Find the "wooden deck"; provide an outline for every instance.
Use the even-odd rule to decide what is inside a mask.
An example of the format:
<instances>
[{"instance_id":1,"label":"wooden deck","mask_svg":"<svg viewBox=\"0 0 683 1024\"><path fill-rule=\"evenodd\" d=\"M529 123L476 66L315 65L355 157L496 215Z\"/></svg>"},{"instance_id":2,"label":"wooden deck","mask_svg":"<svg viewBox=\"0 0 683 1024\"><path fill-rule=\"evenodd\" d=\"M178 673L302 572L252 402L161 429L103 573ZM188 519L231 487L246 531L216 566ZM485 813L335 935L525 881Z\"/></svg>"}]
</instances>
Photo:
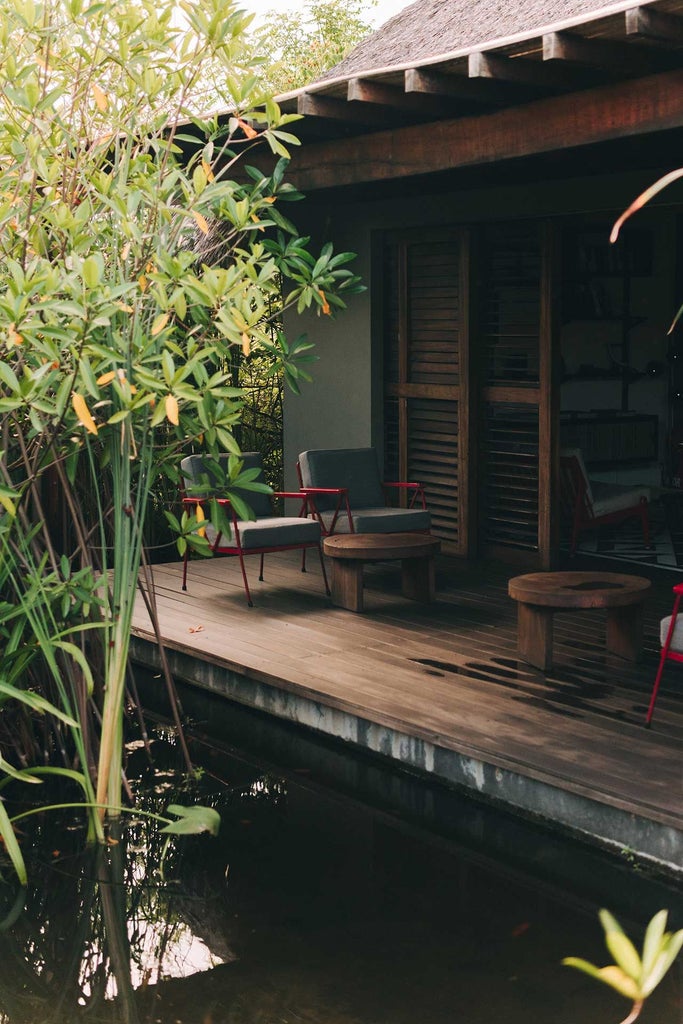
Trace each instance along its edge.
<instances>
[{"instance_id":1,"label":"wooden deck","mask_svg":"<svg viewBox=\"0 0 683 1024\"><path fill-rule=\"evenodd\" d=\"M605 653L605 612L567 612L555 616L554 667L545 674L517 660L515 603L506 596L510 567L488 564L468 567L444 558L437 563L437 603L423 607L400 597L399 567L385 563L367 569L364 615L332 607L324 592L318 565L302 576L296 553L267 556L265 583L257 583L257 559L247 562L256 607L246 607L236 558L191 562L187 594L180 589L181 566L176 563L153 567L162 634L175 673L238 700L367 746L393 758L608 843L625 845L676 870L683 870L683 671L673 664L667 668L651 731L643 723L657 660L659 619L670 611L674 575L656 578L645 612L645 655L638 666ZM134 657L153 665L149 620L141 603L134 623Z\"/></svg>"}]
</instances>

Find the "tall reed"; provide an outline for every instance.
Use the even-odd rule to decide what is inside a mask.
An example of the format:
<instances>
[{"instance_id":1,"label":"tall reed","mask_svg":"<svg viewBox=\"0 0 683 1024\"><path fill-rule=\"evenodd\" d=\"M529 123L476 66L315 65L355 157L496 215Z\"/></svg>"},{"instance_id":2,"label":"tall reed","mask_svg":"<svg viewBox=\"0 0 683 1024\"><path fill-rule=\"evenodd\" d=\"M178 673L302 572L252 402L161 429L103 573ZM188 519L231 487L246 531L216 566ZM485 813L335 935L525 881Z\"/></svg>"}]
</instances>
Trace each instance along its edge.
<instances>
[{"instance_id":1,"label":"tall reed","mask_svg":"<svg viewBox=\"0 0 683 1024\"><path fill-rule=\"evenodd\" d=\"M259 86L246 36L249 20L232 0L134 0L87 5L83 0L6 0L0 22L0 464L0 641L7 651L0 670L0 727L9 743L0 766L11 780L38 783L45 770L66 771L82 790L94 837L105 839L105 818L120 813L125 689L130 631L150 496L161 476L177 481L180 455L187 449L234 454L226 486L244 485L234 432L243 398L230 379L230 350L268 351L293 387L308 374L309 343L269 330L272 309L291 306L331 316L360 285L347 266L352 254L334 254L329 243L316 255L281 210L284 201L301 198L285 179L290 120ZM194 517L171 518L184 545L208 553ZM0 825L18 870L24 870L6 811L0 800ZM200 115L210 80L212 105L229 111L222 117ZM266 155L269 174L245 165ZM217 237L220 266L211 253Z\"/></svg>"}]
</instances>

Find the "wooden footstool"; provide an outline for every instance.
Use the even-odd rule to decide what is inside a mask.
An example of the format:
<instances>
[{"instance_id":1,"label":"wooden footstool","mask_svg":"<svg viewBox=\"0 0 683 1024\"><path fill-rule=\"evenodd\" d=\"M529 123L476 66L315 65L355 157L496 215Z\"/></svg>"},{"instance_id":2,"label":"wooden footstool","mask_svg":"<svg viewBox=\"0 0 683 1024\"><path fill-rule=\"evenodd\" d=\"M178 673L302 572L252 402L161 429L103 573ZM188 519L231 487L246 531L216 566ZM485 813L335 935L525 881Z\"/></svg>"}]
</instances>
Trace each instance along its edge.
<instances>
[{"instance_id":1,"label":"wooden footstool","mask_svg":"<svg viewBox=\"0 0 683 1024\"><path fill-rule=\"evenodd\" d=\"M405 597L422 602L434 601L434 556L440 548L440 541L426 534L412 533L395 533L391 534L342 534L326 537L323 542L324 553L331 559L331 584L332 600L335 605L357 612L363 612L363 567L366 562L390 560L400 560L402 567L402 592Z\"/></svg>"},{"instance_id":2,"label":"wooden footstool","mask_svg":"<svg viewBox=\"0 0 683 1024\"><path fill-rule=\"evenodd\" d=\"M553 613L566 609L607 609L607 628L606 647L609 652L628 660L637 661L641 654L643 627L642 615L643 603L651 587L650 581L643 577L607 572L549 572L523 575L509 580L508 595L518 602L518 650L520 658L544 671L552 666Z\"/></svg>"}]
</instances>

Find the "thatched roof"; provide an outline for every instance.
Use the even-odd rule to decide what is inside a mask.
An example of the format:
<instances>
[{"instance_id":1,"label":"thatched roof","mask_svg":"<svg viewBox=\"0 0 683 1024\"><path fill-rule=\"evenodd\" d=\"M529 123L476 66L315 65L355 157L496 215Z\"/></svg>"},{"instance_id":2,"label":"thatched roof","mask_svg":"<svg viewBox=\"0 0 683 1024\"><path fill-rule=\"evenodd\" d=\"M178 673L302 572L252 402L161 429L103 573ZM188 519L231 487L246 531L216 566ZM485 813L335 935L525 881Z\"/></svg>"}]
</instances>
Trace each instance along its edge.
<instances>
[{"instance_id":1,"label":"thatched roof","mask_svg":"<svg viewBox=\"0 0 683 1024\"><path fill-rule=\"evenodd\" d=\"M341 62L318 80L350 76L409 62L426 60L454 51L479 45L541 28L618 6L608 0L416 0L363 41Z\"/></svg>"}]
</instances>

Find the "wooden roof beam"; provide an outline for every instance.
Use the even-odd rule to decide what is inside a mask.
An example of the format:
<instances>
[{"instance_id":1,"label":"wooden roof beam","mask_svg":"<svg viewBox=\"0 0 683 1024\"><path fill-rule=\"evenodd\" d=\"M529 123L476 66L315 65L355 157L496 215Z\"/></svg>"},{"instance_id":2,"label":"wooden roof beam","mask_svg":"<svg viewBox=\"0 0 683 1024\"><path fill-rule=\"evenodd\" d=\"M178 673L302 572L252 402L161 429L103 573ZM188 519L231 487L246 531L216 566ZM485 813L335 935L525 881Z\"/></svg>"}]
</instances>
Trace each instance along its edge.
<instances>
[{"instance_id":1,"label":"wooden roof beam","mask_svg":"<svg viewBox=\"0 0 683 1024\"><path fill-rule=\"evenodd\" d=\"M526 86L535 90L537 95L545 91L576 89L592 83L593 79L588 79L582 69L550 64L540 61L535 61L519 57L506 57L496 54L477 51L469 55L468 64L469 76L474 79L490 79Z\"/></svg>"},{"instance_id":2,"label":"wooden roof beam","mask_svg":"<svg viewBox=\"0 0 683 1024\"><path fill-rule=\"evenodd\" d=\"M353 78L348 81L347 92L348 103L370 104L429 117L446 117L455 115L454 103L447 98L423 93L407 93L402 89L369 79Z\"/></svg>"},{"instance_id":3,"label":"wooden roof beam","mask_svg":"<svg viewBox=\"0 0 683 1024\"><path fill-rule=\"evenodd\" d=\"M349 105L346 100L304 92L297 97L297 112L306 117L319 118L343 122L360 127L375 128L381 129L388 127L388 119L386 114L368 107L364 108Z\"/></svg>"},{"instance_id":4,"label":"wooden roof beam","mask_svg":"<svg viewBox=\"0 0 683 1024\"><path fill-rule=\"evenodd\" d=\"M598 68L621 75L653 73L666 67L665 55L660 50L641 48L634 45L610 40L587 38L568 32L553 32L543 36L543 61L558 61Z\"/></svg>"},{"instance_id":5,"label":"wooden roof beam","mask_svg":"<svg viewBox=\"0 0 683 1024\"><path fill-rule=\"evenodd\" d=\"M660 41L669 44L683 44L683 18L644 7L638 7L625 11L626 36L638 36L650 41Z\"/></svg>"},{"instance_id":6,"label":"wooden roof beam","mask_svg":"<svg viewBox=\"0 0 683 1024\"><path fill-rule=\"evenodd\" d=\"M571 149L683 127L683 70L677 70L641 79L624 81L576 93L545 98L514 109L514 117L508 109L429 125L417 124L341 141L310 144L292 155L290 179L303 192L387 180L395 180L460 168L488 165L494 162Z\"/></svg>"},{"instance_id":7,"label":"wooden roof beam","mask_svg":"<svg viewBox=\"0 0 683 1024\"><path fill-rule=\"evenodd\" d=\"M536 91L525 86L512 83L503 83L484 77L470 78L460 74L447 75L441 72L414 68L405 71L405 94L416 93L443 96L468 103L492 106L510 105L517 102L522 102L536 97Z\"/></svg>"}]
</instances>

